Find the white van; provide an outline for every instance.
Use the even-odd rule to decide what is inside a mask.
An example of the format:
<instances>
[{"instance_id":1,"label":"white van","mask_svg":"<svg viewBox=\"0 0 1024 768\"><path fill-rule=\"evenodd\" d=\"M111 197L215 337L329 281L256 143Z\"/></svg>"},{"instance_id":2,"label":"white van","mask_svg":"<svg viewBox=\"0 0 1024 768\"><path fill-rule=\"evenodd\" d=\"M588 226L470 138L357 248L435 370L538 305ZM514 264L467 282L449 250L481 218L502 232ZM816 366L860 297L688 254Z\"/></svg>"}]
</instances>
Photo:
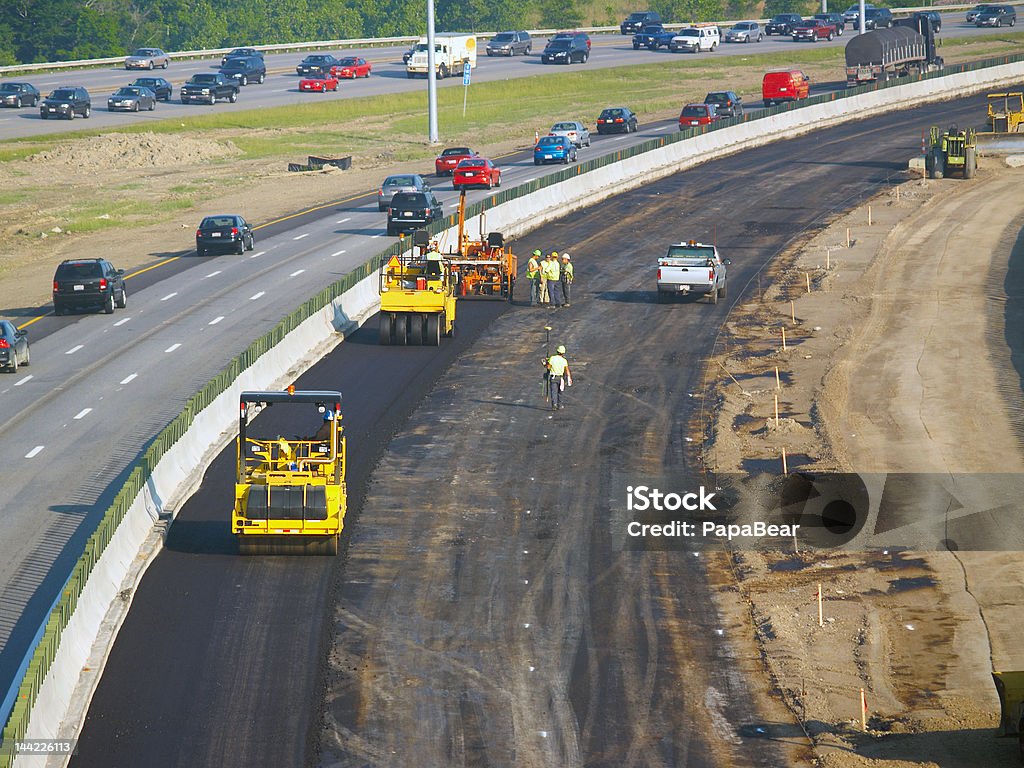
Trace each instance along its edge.
<instances>
[{"instance_id":1,"label":"white van","mask_svg":"<svg viewBox=\"0 0 1024 768\"><path fill-rule=\"evenodd\" d=\"M688 52L699 53L705 51L714 51L719 45L721 38L719 27L715 25L683 28L669 43L669 50L675 52Z\"/></svg>"}]
</instances>

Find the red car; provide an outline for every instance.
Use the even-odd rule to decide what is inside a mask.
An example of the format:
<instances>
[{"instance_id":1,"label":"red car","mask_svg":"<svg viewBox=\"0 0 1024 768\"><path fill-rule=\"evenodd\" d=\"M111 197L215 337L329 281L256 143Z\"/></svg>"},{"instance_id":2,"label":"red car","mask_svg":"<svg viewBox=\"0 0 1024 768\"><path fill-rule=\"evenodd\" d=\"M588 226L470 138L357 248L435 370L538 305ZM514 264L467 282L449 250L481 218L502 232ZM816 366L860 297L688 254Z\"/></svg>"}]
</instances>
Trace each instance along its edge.
<instances>
[{"instance_id":1,"label":"red car","mask_svg":"<svg viewBox=\"0 0 1024 768\"><path fill-rule=\"evenodd\" d=\"M372 68L371 64L361 57L348 57L339 60L330 70L332 76L342 79L354 79L359 77L369 78Z\"/></svg>"},{"instance_id":2,"label":"red car","mask_svg":"<svg viewBox=\"0 0 1024 768\"><path fill-rule=\"evenodd\" d=\"M437 176L441 176L453 174L454 170L463 159L480 157L477 152L467 147L452 147L444 149L435 161L435 172Z\"/></svg>"},{"instance_id":3,"label":"red car","mask_svg":"<svg viewBox=\"0 0 1024 768\"><path fill-rule=\"evenodd\" d=\"M483 186L489 189L496 186L500 187L501 179L501 170L488 159L480 157L472 157L461 161L454 171L452 184L454 189L466 188L472 186Z\"/></svg>"},{"instance_id":4,"label":"red car","mask_svg":"<svg viewBox=\"0 0 1024 768\"><path fill-rule=\"evenodd\" d=\"M299 91L318 92L337 91L338 87L338 79L332 75L318 74L313 74L299 81Z\"/></svg>"},{"instance_id":5,"label":"red car","mask_svg":"<svg viewBox=\"0 0 1024 768\"><path fill-rule=\"evenodd\" d=\"M690 127L707 125L720 119L720 115L717 112L717 108L715 104L693 103L685 106L682 110L679 119L679 129L683 130Z\"/></svg>"}]
</instances>

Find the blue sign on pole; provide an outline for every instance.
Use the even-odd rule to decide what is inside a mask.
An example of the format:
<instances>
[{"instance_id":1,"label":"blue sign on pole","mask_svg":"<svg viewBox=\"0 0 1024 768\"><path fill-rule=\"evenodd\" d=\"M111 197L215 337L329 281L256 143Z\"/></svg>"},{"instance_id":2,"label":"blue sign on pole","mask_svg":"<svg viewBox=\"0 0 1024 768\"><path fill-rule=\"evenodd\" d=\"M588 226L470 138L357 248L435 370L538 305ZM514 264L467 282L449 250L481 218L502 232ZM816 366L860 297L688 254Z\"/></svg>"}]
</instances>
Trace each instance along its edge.
<instances>
[{"instance_id":1,"label":"blue sign on pole","mask_svg":"<svg viewBox=\"0 0 1024 768\"><path fill-rule=\"evenodd\" d=\"M471 66L469 62L465 62L463 70L463 84L467 86L470 84L471 78Z\"/></svg>"}]
</instances>

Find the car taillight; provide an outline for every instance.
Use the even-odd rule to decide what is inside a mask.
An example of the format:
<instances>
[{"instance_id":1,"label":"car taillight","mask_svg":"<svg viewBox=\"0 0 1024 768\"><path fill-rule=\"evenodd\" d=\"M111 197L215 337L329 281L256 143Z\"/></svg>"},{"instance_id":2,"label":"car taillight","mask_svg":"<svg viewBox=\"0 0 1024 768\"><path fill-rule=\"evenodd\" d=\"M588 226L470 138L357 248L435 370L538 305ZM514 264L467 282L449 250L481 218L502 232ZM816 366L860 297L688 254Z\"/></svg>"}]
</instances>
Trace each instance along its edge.
<instances>
[{"instance_id":1,"label":"car taillight","mask_svg":"<svg viewBox=\"0 0 1024 768\"><path fill-rule=\"evenodd\" d=\"M101 278L99 282L99 286L100 290L105 290L107 287L107 281L105 278Z\"/></svg>"},{"instance_id":2,"label":"car taillight","mask_svg":"<svg viewBox=\"0 0 1024 768\"><path fill-rule=\"evenodd\" d=\"M237 227L233 227L232 230L232 235L234 236L238 236L239 232L238 228Z\"/></svg>"},{"instance_id":3,"label":"car taillight","mask_svg":"<svg viewBox=\"0 0 1024 768\"><path fill-rule=\"evenodd\" d=\"M709 270L709 282L714 280L714 271L710 269Z\"/></svg>"},{"instance_id":4,"label":"car taillight","mask_svg":"<svg viewBox=\"0 0 1024 768\"><path fill-rule=\"evenodd\" d=\"M0 348L1 348L5 349L10 347L9 342L5 339L0 338Z\"/></svg>"},{"instance_id":5,"label":"car taillight","mask_svg":"<svg viewBox=\"0 0 1024 768\"><path fill-rule=\"evenodd\" d=\"M662 279L662 270L659 268L657 272L657 279L660 280Z\"/></svg>"},{"instance_id":6,"label":"car taillight","mask_svg":"<svg viewBox=\"0 0 1024 768\"><path fill-rule=\"evenodd\" d=\"M616 118L615 121L616 123L620 123L624 121L622 118Z\"/></svg>"},{"instance_id":7,"label":"car taillight","mask_svg":"<svg viewBox=\"0 0 1024 768\"><path fill-rule=\"evenodd\" d=\"M202 232L201 229L197 229L196 232L196 236L197 238L201 236Z\"/></svg>"},{"instance_id":8,"label":"car taillight","mask_svg":"<svg viewBox=\"0 0 1024 768\"><path fill-rule=\"evenodd\" d=\"M431 214L431 210L430 208L426 208L424 211L425 216L426 215L430 215Z\"/></svg>"},{"instance_id":9,"label":"car taillight","mask_svg":"<svg viewBox=\"0 0 1024 768\"><path fill-rule=\"evenodd\" d=\"M58 291L59 289L59 283L56 281L54 281L53 284L53 289L54 291Z\"/></svg>"}]
</instances>

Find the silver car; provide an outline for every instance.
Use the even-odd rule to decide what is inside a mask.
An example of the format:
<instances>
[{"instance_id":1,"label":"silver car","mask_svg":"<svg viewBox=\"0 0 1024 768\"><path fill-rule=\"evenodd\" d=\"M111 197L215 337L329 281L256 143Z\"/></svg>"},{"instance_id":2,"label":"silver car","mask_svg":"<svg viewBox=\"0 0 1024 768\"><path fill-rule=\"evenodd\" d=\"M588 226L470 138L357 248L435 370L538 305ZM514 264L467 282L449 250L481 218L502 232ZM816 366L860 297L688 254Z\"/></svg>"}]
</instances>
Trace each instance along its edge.
<instances>
[{"instance_id":1,"label":"silver car","mask_svg":"<svg viewBox=\"0 0 1024 768\"><path fill-rule=\"evenodd\" d=\"M158 67L165 69L169 66L169 57L163 50L156 48L141 48L136 50L125 59L125 68L129 70L134 69L145 69L152 70Z\"/></svg>"},{"instance_id":2,"label":"silver car","mask_svg":"<svg viewBox=\"0 0 1024 768\"><path fill-rule=\"evenodd\" d=\"M565 136L578 148L591 146L591 139L589 130L580 122L572 121L566 121L554 124L549 131L549 135L558 136Z\"/></svg>"},{"instance_id":3,"label":"silver car","mask_svg":"<svg viewBox=\"0 0 1024 768\"><path fill-rule=\"evenodd\" d=\"M142 110L153 111L157 100L155 93L147 87L135 86L127 86L119 89L108 98L107 107L109 111L129 111L138 112Z\"/></svg>"},{"instance_id":4,"label":"silver car","mask_svg":"<svg viewBox=\"0 0 1024 768\"><path fill-rule=\"evenodd\" d=\"M763 33L758 23L753 21L744 21L736 24L727 31L724 38L725 42L745 43L754 42L761 42L763 38Z\"/></svg>"},{"instance_id":5,"label":"silver car","mask_svg":"<svg viewBox=\"0 0 1024 768\"><path fill-rule=\"evenodd\" d=\"M430 192L430 187L419 174L395 174L387 177L381 185L378 191L378 210L382 212L388 209L394 195L401 192Z\"/></svg>"}]
</instances>

